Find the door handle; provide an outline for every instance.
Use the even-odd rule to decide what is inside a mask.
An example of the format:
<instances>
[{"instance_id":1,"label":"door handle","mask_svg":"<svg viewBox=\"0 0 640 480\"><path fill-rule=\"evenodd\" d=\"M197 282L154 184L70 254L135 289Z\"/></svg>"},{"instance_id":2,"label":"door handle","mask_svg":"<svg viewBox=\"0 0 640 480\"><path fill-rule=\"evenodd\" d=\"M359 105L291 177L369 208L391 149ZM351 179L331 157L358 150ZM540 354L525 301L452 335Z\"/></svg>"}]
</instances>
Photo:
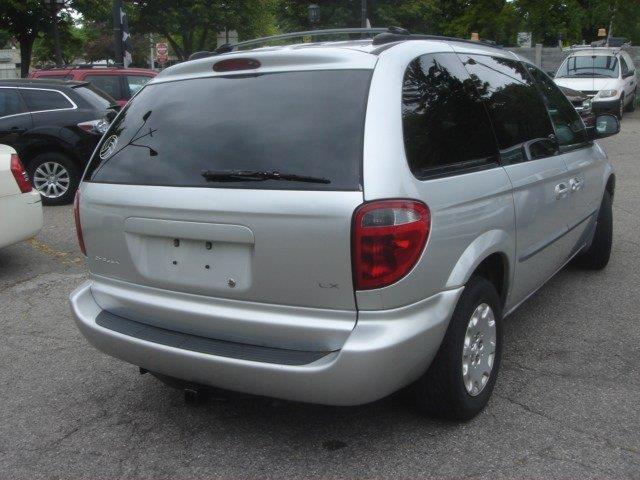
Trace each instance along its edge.
<instances>
[{"instance_id":1,"label":"door handle","mask_svg":"<svg viewBox=\"0 0 640 480\"><path fill-rule=\"evenodd\" d=\"M570 190L569 186L565 183L564 182L555 186L555 198L557 199L561 199L565 197L569 194Z\"/></svg>"},{"instance_id":2,"label":"door handle","mask_svg":"<svg viewBox=\"0 0 640 480\"><path fill-rule=\"evenodd\" d=\"M583 189L584 184L584 180L579 177L575 177L569 180L571 191L574 192L578 191Z\"/></svg>"},{"instance_id":3,"label":"door handle","mask_svg":"<svg viewBox=\"0 0 640 480\"><path fill-rule=\"evenodd\" d=\"M12 127L9 129L0 131L0 133L5 134L20 134L26 132L26 129L17 127Z\"/></svg>"}]
</instances>

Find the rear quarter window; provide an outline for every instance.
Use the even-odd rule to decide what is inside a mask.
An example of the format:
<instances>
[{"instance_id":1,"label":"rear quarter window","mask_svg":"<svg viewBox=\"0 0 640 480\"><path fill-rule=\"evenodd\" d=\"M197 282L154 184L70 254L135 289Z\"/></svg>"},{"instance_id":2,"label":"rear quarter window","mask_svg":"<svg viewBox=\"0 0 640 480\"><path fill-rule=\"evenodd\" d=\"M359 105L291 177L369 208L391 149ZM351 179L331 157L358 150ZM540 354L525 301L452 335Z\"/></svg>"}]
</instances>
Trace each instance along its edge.
<instances>
[{"instance_id":1,"label":"rear quarter window","mask_svg":"<svg viewBox=\"0 0 640 480\"><path fill-rule=\"evenodd\" d=\"M67 97L57 90L41 89L21 88L20 92L31 112L44 111L62 109L69 109L74 108L74 106Z\"/></svg>"},{"instance_id":2,"label":"rear quarter window","mask_svg":"<svg viewBox=\"0 0 640 480\"><path fill-rule=\"evenodd\" d=\"M473 84L457 56L451 53L424 55L413 60L406 69L403 82L402 111L405 152L411 171L419 180L449 174L467 172L471 170L497 166L497 148L486 111Z\"/></svg>"},{"instance_id":3,"label":"rear quarter window","mask_svg":"<svg viewBox=\"0 0 640 480\"><path fill-rule=\"evenodd\" d=\"M334 70L272 73L203 78L160 83L147 85L125 108L104 138L87 171L86 180L93 182L196 187L316 190L360 190L364 121L371 70ZM249 181L209 181L201 174L205 171L256 171L319 177L330 180L327 184L277 180Z\"/></svg>"}]
</instances>

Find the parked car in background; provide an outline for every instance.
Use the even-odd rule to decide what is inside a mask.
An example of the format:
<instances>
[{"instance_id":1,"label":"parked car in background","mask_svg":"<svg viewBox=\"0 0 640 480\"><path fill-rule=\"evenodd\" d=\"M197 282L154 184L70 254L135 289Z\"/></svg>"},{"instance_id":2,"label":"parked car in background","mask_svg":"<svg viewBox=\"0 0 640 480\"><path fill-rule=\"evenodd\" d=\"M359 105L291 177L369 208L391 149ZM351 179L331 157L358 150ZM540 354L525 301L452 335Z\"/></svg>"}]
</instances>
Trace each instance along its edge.
<instances>
[{"instance_id":1,"label":"parked car in background","mask_svg":"<svg viewBox=\"0 0 640 480\"><path fill-rule=\"evenodd\" d=\"M617 115L620 120L623 116L625 111L631 111L635 109L637 89L637 81L635 67L632 57L623 48L580 46L575 46L570 50L570 54L563 62L555 74L555 81L558 85L582 92L592 99L592 107L595 113L611 113Z\"/></svg>"},{"instance_id":2,"label":"parked car in background","mask_svg":"<svg viewBox=\"0 0 640 480\"><path fill-rule=\"evenodd\" d=\"M43 219L40 195L32 187L28 175L19 158L15 149L7 145L0 144L0 248L30 238L39 232L43 224Z\"/></svg>"},{"instance_id":3,"label":"parked car in background","mask_svg":"<svg viewBox=\"0 0 640 480\"><path fill-rule=\"evenodd\" d=\"M406 34L393 29L370 40L312 43L207 55L166 69L129 102L100 142L86 171L74 209L79 241L91 278L69 296L78 328L96 348L145 369L174 385L208 385L250 393L324 404L351 405L374 401L411 384L418 406L433 414L465 421L481 411L492 393L503 350L502 321L574 257L584 268L601 269L610 261L614 171L597 139L619 132L619 121L609 114L598 117L595 128L586 128L572 104L545 73L507 50L479 42Z\"/></svg>"},{"instance_id":4,"label":"parked car in background","mask_svg":"<svg viewBox=\"0 0 640 480\"><path fill-rule=\"evenodd\" d=\"M42 195L44 204L63 204L71 202L83 171L91 153L119 107L115 104L115 100L89 83L50 79L0 80L0 142L11 146L16 150L28 172L35 188Z\"/></svg>"},{"instance_id":5,"label":"parked car in background","mask_svg":"<svg viewBox=\"0 0 640 480\"><path fill-rule=\"evenodd\" d=\"M579 114L587 127L594 127L596 115L592 107L592 100L584 93L565 87L559 86L560 89L571 103Z\"/></svg>"},{"instance_id":6,"label":"parked car in background","mask_svg":"<svg viewBox=\"0 0 640 480\"><path fill-rule=\"evenodd\" d=\"M157 75L156 71L150 69L134 68L103 67L88 65L80 65L80 66L69 68L56 68L34 71L29 76L30 78L61 79L91 82L95 86L108 94L116 100L119 106L123 106L140 88Z\"/></svg>"}]
</instances>

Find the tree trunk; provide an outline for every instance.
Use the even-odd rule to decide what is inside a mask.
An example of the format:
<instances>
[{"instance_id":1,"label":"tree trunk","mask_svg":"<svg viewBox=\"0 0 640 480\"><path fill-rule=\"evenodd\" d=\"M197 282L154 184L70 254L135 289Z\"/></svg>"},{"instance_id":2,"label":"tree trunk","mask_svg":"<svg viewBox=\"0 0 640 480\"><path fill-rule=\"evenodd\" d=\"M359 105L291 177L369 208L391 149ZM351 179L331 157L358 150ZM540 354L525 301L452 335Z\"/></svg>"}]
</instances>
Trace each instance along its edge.
<instances>
[{"instance_id":1,"label":"tree trunk","mask_svg":"<svg viewBox=\"0 0 640 480\"><path fill-rule=\"evenodd\" d=\"M29 73L29 68L31 63L33 44L36 37L26 34L24 35L20 35L17 37L19 41L20 45L21 63L21 77L26 78Z\"/></svg>"}]
</instances>

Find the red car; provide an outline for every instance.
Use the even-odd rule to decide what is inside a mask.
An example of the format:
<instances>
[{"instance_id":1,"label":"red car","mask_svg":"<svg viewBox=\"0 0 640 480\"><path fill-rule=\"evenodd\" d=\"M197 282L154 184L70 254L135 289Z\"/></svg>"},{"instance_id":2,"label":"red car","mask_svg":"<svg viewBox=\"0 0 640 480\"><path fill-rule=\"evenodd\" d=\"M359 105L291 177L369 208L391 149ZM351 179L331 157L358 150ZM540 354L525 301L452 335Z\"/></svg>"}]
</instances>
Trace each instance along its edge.
<instances>
[{"instance_id":1,"label":"red car","mask_svg":"<svg viewBox=\"0 0 640 480\"><path fill-rule=\"evenodd\" d=\"M28 78L64 79L67 80L88 81L117 100L118 105L123 106L146 83L158 74L155 70L134 68L101 67L89 65L80 65L68 67L38 70L31 73Z\"/></svg>"}]
</instances>

